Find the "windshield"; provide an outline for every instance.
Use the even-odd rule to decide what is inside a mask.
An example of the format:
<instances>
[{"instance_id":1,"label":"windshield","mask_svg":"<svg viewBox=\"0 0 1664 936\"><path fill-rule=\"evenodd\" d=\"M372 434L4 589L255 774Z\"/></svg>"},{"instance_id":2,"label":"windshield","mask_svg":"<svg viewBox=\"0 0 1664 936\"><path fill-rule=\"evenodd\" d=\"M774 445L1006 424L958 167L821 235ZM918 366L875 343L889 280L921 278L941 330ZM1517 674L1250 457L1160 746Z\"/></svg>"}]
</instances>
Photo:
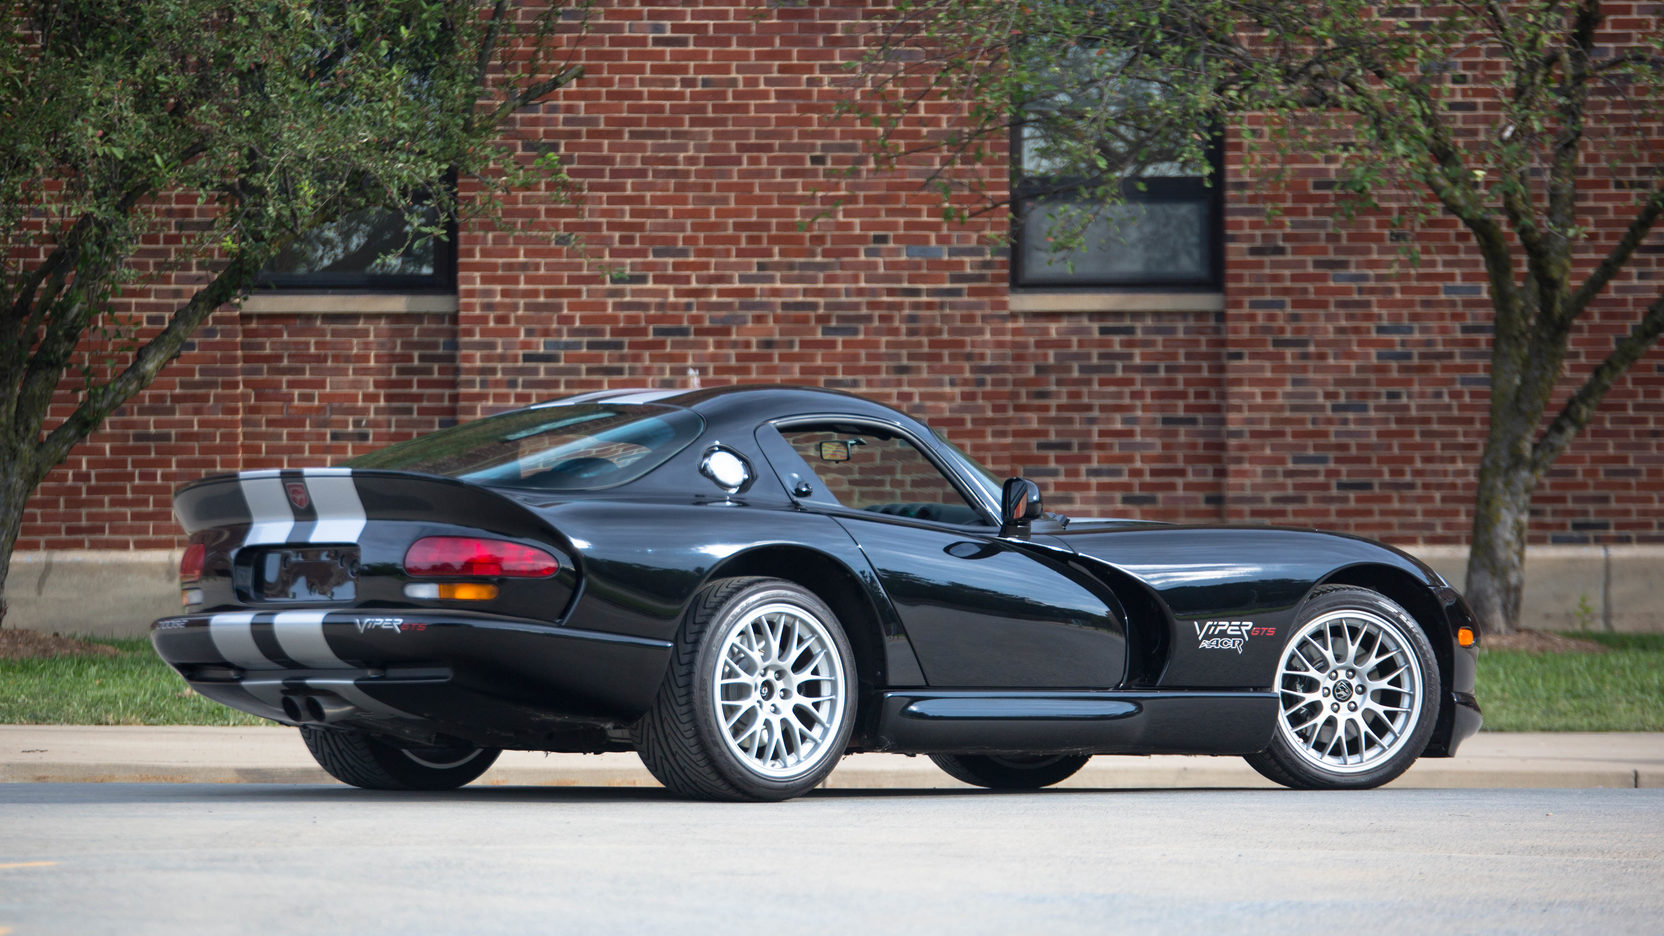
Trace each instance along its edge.
<instances>
[{"instance_id":1,"label":"windshield","mask_svg":"<svg viewBox=\"0 0 1664 936\"><path fill-rule=\"evenodd\" d=\"M930 428L933 435L941 442L966 470L966 474L986 492L991 502L995 504L1001 503L1003 482L995 475L967 454L938 429Z\"/></svg>"},{"instance_id":2,"label":"windshield","mask_svg":"<svg viewBox=\"0 0 1664 936\"><path fill-rule=\"evenodd\" d=\"M690 410L654 405L571 404L512 412L464 424L394 445L342 463L351 468L405 470L445 476L478 483L550 490L581 490L610 487L636 479L668 460L693 440L703 429L703 420Z\"/></svg>"}]
</instances>

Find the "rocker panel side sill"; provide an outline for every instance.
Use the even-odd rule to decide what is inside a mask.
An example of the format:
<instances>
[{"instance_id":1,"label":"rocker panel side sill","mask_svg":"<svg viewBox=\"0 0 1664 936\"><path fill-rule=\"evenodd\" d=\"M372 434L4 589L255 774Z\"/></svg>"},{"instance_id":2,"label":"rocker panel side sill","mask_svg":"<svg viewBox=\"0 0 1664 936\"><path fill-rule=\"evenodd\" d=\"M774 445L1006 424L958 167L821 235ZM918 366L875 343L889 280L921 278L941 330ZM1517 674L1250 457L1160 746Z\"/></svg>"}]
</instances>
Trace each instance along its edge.
<instances>
[{"instance_id":1,"label":"rocker panel side sill","mask_svg":"<svg viewBox=\"0 0 1664 936\"><path fill-rule=\"evenodd\" d=\"M869 749L905 753L1245 754L1265 749L1273 735L1278 702L1276 693L1265 690L1219 690L1152 692L1006 692L975 690L910 690L881 693L878 727Z\"/></svg>"}]
</instances>

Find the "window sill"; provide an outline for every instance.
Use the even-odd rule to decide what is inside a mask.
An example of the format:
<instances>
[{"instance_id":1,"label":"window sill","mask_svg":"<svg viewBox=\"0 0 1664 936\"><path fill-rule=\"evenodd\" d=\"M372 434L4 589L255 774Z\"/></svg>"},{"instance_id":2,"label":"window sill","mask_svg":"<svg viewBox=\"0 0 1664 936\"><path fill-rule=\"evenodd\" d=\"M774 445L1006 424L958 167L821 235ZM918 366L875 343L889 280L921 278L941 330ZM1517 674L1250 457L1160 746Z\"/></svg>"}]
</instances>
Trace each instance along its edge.
<instances>
[{"instance_id":1,"label":"window sill","mask_svg":"<svg viewBox=\"0 0 1664 936\"><path fill-rule=\"evenodd\" d=\"M1219 312L1224 310L1224 296L1222 292L1144 292L1120 291L1014 292L1009 293L1009 307L1012 312L1023 313L1067 312L1172 312L1176 313Z\"/></svg>"},{"instance_id":2,"label":"window sill","mask_svg":"<svg viewBox=\"0 0 1664 936\"><path fill-rule=\"evenodd\" d=\"M458 297L453 293L263 291L250 295L240 305L241 314L414 314L455 313L458 309Z\"/></svg>"}]
</instances>

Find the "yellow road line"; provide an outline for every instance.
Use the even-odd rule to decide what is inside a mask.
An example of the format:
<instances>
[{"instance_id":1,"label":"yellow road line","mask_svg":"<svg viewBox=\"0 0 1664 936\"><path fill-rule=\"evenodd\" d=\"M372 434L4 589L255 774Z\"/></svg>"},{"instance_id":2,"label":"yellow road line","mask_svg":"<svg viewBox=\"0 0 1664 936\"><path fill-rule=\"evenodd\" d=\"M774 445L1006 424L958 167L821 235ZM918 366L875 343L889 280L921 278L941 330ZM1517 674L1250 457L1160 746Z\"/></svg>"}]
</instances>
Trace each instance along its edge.
<instances>
[{"instance_id":1,"label":"yellow road line","mask_svg":"<svg viewBox=\"0 0 1664 936\"><path fill-rule=\"evenodd\" d=\"M0 870L19 868L55 866L58 863L54 861L36 861L33 862L0 863ZM0 930L0 936L5 936L5 932Z\"/></svg>"}]
</instances>

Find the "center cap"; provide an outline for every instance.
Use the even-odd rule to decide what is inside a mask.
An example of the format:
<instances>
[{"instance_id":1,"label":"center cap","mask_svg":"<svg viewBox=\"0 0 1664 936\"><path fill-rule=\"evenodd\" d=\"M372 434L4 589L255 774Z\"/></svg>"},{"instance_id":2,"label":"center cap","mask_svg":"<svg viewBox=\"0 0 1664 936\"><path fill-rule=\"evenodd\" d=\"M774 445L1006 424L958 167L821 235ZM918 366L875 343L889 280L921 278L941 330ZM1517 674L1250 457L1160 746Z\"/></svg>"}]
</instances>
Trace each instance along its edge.
<instances>
[{"instance_id":1,"label":"center cap","mask_svg":"<svg viewBox=\"0 0 1664 936\"><path fill-rule=\"evenodd\" d=\"M1333 697L1340 702L1346 702L1352 697L1354 690L1352 686L1348 681L1342 680L1337 683L1333 689Z\"/></svg>"},{"instance_id":2,"label":"center cap","mask_svg":"<svg viewBox=\"0 0 1664 936\"><path fill-rule=\"evenodd\" d=\"M765 681L759 688L759 696L764 700L771 699L774 693L774 688L771 682Z\"/></svg>"}]
</instances>

